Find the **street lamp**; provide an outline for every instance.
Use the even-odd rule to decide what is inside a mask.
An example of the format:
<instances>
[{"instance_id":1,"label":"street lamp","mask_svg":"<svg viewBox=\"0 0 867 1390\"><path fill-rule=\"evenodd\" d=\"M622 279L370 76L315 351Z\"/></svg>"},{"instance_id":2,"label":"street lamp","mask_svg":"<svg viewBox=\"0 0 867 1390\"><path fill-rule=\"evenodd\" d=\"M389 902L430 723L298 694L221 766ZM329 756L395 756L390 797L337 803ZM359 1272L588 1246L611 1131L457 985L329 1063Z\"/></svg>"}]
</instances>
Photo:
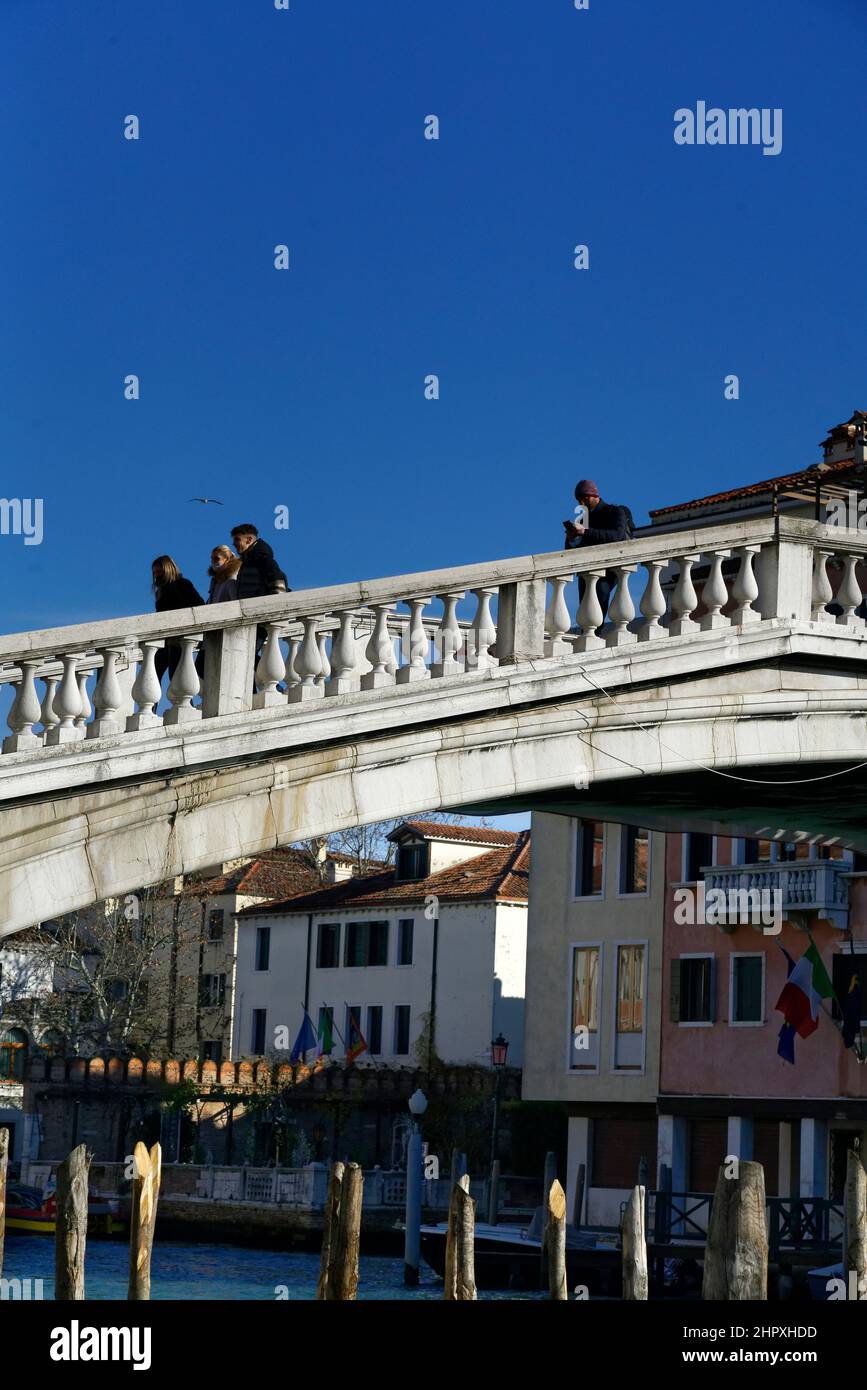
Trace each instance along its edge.
<instances>
[{"instance_id":1,"label":"street lamp","mask_svg":"<svg viewBox=\"0 0 867 1390\"><path fill-rule=\"evenodd\" d=\"M491 1059L495 1074L495 1084L493 1102L493 1109L490 1182L488 1198L488 1224L496 1225L498 1216L499 1190L498 1132L500 1092L502 1075L505 1069L509 1044L500 1031L491 1044Z\"/></svg>"},{"instance_id":2,"label":"street lamp","mask_svg":"<svg viewBox=\"0 0 867 1390\"><path fill-rule=\"evenodd\" d=\"M419 1122L428 1105L427 1099L421 1090L417 1089L408 1100L408 1107L412 1116L412 1127L407 1148L405 1240L404 1285L408 1287L417 1287L419 1283L420 1237L422 1197L423 1163L422 1144Z\"/></svg>"}]
</instances>

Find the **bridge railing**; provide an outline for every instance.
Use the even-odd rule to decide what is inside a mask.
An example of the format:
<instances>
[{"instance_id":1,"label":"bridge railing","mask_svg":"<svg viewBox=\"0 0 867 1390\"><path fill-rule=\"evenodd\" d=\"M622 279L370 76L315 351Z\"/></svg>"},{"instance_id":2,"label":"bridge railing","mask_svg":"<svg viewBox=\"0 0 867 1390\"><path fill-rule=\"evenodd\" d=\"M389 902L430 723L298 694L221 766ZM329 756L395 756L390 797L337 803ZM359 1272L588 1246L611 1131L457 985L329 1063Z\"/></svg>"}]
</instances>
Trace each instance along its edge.
<instances>
[{"instance_id":1,"label":"bridge railing","mask_svg":"<svg viewBox=\"0 0 867 1390\"><path fill-rule=\"evenodd\" d=\"M14 689L3 753L15 756L92 738L140 736L155 728L192 725L211 717L282 706L291 714L329 696L363 700L368 693L426 681L484 679L522 661L577 656L584 661L643 642L678 640L774 620L833 623L861 635L862 572L867 551L865 534L790 518L762 519L655 534L650 527L631 541L489 562L241 601L0 637L0 684ZM156 655L166 647L174 666L165 712ZM566 588L577 575L580 595L574 617L566 600ZM460 620L456 609L470 592L476 602L473 618ZM613 586L605 622L598 591L603 582ZM437 598L441 613L426 613Z\"/></svg>"}]
</instances>

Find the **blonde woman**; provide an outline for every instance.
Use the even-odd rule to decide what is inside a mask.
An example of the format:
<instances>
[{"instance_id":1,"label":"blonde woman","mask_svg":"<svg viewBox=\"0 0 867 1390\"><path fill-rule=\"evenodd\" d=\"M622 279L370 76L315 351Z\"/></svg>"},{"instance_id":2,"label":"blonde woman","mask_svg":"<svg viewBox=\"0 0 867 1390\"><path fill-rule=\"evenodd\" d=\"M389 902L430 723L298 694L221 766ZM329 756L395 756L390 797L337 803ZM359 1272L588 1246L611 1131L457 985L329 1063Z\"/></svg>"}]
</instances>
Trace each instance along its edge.
<instances>
[{"instance_id":1,"label":"blonde woman","mask_svg":"<svg viewBox=\"0 0 867 1390\"><path fill-rule=\"evenodd\" d=\"M219 545L211 552L211 564L207 572L211 581L208 599L208 603L217 603L233 601L237 599L237 577L242 561L228 545Z\"/></svg>"}]
</instances>

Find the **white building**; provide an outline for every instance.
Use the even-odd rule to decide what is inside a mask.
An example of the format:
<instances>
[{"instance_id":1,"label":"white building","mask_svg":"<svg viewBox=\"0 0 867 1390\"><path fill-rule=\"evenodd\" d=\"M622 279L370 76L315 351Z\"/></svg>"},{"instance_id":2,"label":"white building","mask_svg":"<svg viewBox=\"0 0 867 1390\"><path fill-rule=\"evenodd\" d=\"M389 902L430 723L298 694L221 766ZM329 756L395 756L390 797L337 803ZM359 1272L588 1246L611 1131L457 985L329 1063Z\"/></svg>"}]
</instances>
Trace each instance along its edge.
<instances>
[{"instance_id":1,"label":"white building","mask_svg":"<svg viewBox=\"0 0 867 1390\"><path fill-rule=\"evenodd\" d=\"M333 1025L336 1059L343 1059L359 1031L367 1046L361 1062L426 1065L432 1052L449 1064L483 1064L489 1060L491 1039L502 1033L510 1043L509 1063L522 1064L523 1022L529 868L529 834L415 821L402 824L389 837L397 844L396 861L387 871L342 882L302 896L247 909L238 915L234 1042L233 1058L286 1054L301 1026L305 1007L318 1028L326 1010Z\"/></svg>"},{"instance_id":2,"label":"white building","mask_svg":"<svg viewBox=\"0 0 867 1390\"><path fill-rule=\"evenodd\" d=\"M34 1126L35 1117L23 1113L23 1080L28 1059L36 1049L51 1052L55 1040L38 1019L38 1000L52 994L54 987L54 965L32 947L32 931L17 934L0 944L0 1127L10 1131L9 1156L11 1161L37 1156L39 1139Z\"/></svg>"}]
</instances>

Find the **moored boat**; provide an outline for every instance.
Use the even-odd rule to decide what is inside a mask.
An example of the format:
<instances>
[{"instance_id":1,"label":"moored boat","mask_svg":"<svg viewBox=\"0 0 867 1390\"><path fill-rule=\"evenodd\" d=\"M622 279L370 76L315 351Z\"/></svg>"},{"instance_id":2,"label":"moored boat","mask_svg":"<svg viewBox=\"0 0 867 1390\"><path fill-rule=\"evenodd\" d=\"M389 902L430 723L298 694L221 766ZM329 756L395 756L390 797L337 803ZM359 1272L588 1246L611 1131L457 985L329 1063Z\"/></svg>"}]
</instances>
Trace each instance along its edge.
<instances>
[{"instance_id":1,"label":"moored boat","mask_svg":"<svg viewBox=\"0 0 867 1390\"><path fill-rule=\"evenodd\" d=\"M54 1235L56 1230L56 1195L54 1191L44 1192L36 1187L13 1182L6 1186L6 1230L34 1234ZM118 1219L119 1203L107 1199L90 1197L88 1204L88 1234L93 1235L109 1235L121 1231L125 1228Z\"/></svg>"}]
</instances>

